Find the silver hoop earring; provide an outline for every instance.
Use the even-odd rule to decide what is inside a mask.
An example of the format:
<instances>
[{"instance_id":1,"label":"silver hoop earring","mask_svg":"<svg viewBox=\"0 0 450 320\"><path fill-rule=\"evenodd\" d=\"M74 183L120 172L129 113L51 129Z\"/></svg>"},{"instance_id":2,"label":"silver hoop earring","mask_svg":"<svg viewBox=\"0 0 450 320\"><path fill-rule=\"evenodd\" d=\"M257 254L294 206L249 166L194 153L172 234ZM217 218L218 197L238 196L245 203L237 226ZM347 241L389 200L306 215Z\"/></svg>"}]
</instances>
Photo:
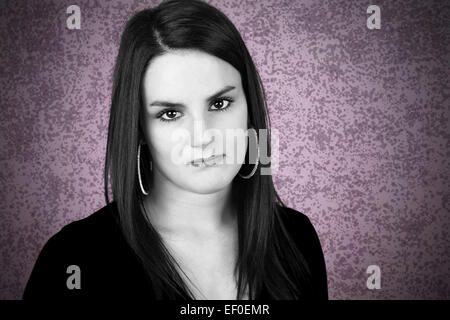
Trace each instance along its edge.
<instances>
[{"instance_id":1,"label":"silver hoop earring","mask_svg":"<svg viewBox=\"0 0 450 320\"><path fill-rule=\"evenodd\" d=\"M256 134L257 151L257 157L256 162L251 172L247 175L241 175L239 172L239 176L245 179L249 179L253 176L256 171L259 164L260 152L259 146L258 143L258 138Z\"/></svg>"},{"instance_id":2,"label":"silver hoop earring","mask_svg":"<svg viewBox=\"0 0 450 320\"><path fill-rule=\"evenodd\" d=\"M144 195L147 195L150 194L146 191L144 189L141 176L140 165L140 157L141 143L139 143L138 148L137 156L137 160L138 178L141 191ZM150 170L152 170L152 162L150 162Z\"/></svg>"}]
</instances>

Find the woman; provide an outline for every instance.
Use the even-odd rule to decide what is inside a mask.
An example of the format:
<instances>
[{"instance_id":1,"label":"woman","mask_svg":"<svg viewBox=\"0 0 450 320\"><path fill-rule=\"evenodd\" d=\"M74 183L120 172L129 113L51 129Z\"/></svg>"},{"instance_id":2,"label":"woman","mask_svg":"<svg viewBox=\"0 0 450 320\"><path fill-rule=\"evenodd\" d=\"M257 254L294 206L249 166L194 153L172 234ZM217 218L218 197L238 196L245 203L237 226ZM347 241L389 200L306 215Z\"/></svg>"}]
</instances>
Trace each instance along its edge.
<instances>
[{"instance_id":1,"label":"woman","mask_svg":"<svg viewBox=\"0 0 450 320\"><path fill-rule=\"evenodd\" d=\"M23 298L44 297L129 297L163 299L278 299L328 298L326 268L320 243L313 226L305 215L285 206L276 193L271 175L261 174L262 165L258 156L260 135L269 131L269 122L262 84L248 51L238 31L223 13L203 1L174 1L162 2L158 7L138 12L126 25L121 41L115 69L105 166L105 188L106 206L88 217L67 225L47 242L40 254L26 287ZM111 176L112 202L108 198L108 176ZM237 141L230 135L230 131L236 133ZM266 148L270 154L269 137ZM246 140L255 132L254 139Z\"/></svg>"}]
</instances>

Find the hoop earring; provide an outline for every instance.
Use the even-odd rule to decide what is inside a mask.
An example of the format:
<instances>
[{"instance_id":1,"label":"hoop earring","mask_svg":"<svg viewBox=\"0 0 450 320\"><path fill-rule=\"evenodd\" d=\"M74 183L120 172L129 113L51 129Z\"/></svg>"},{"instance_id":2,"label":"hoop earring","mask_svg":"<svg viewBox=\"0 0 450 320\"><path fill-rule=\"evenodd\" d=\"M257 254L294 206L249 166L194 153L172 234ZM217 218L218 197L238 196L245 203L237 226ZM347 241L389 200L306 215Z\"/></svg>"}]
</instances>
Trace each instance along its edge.
<instances>
[{"instance_id":1,"label":"hoop earring","mask_svg":"<svg viewBox=\"0 0 450 320\"><path fill-rule=\"evenodd\" d=\"M149 193L146 191L144 189L141 176L140 165L140 159L141 143L139 143L138 148L137 156L137 160L138 178L141 191L144 195L148 195ZM150 170L152 170L152 162L150 162Z\"/></svg>"},{"instance_id":2,"label":"hoop earring","mask_svg":"<svg viewBox=\"0 0 450 320\"><path fill-rule=\"evenodd\" d=\"M256 134L257 151L257 157L256 162L251 172L247 175L242 175L239 173L238 173L240 177L244 178L245 179L249 179L253 176L256 171L259 164L260 152L258 141L258 138Z\"/></svg>"}]
</instances>

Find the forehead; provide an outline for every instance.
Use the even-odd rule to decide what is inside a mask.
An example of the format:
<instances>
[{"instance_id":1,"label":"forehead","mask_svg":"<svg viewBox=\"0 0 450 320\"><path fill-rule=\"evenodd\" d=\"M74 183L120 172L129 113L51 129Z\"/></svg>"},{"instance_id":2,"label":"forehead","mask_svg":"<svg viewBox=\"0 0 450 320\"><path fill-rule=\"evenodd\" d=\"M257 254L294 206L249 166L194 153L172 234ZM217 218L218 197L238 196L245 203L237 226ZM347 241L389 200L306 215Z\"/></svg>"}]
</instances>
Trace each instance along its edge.
<instances>
[{"instance_id":1,"label":"forehead","mask_svg":"<svg viewBox=\"0 0 450 320\"><path fill-rule=\"evenodd\" d=\"M233 85L237 88L241 88L241 78L239 72L231 65L227 62L210 54L199 51L191 50L176 50L164 54L153 59L144 73L143 84L144 93L147 99L174 98L188 100L193 97L198 95L205 96L211 94L227 85Z\"/></svg>"}]
</instances>

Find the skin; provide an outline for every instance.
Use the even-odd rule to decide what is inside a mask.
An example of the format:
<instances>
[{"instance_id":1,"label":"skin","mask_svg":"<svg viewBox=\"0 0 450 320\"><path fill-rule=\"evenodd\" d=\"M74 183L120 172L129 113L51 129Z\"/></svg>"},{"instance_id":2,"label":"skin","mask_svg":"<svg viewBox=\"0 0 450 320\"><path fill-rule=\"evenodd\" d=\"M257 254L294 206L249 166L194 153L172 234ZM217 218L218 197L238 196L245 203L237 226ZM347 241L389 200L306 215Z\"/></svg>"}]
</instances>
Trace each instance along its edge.
<instances>
[{"instance_id":1,"label":"skin","mask_svg":"<svg viewBox=\"0 0 450 320\"><path fill-rule=\"evenodd\" d=\"M195 50L176 50L164 54L153 59L145 71L142 86L143 107L141 111L140 122L147 145L153 158L152 171L154 186L144 200L144 205L151 221L164 240L166 245L192 281L199 287L200 291L194 290L198 299L235 299L236 290L233 272L237 250L237 228L236 213L230 200L231 184L240 169L245 156L246 140L241 138L236 141L236 161L229 161L220 165L203 168L198 168L186 163L193 159L214 154L228 153L225 140L227 129L238 129L245 131L248 127L247 103L239 72L227 62L209 54ZM235 87L212 102L206 101L209 97L225 88ZM161 106L160 101L183 104L183 106L173 107ZM233 103L219 98L224 96L233 98ZM175 141L170 138L176 133L180 139ZM208 129L216 129L215 134Z\"/></svg>"}]
</instances>

